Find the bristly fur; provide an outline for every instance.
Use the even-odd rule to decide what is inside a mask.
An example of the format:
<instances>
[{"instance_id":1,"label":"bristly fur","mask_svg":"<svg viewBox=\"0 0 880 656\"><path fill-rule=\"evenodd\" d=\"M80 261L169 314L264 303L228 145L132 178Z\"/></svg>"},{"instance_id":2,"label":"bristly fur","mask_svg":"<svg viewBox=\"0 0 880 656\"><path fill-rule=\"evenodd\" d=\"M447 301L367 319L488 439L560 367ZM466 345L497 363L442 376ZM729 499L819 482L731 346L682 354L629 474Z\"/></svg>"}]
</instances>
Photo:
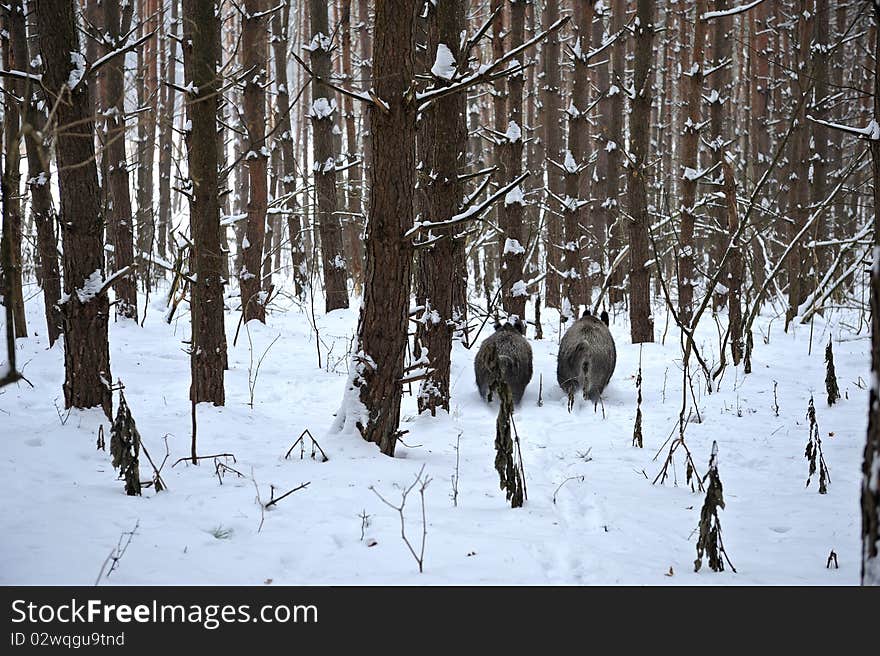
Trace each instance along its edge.
<instances>
[{"instance_id":1,"label":"bristly fur","mask_svg":"<svg viewBox=\"0 0 880 656\"><path fill-rule=\"evenodd\" d=\"M597 404L614 371L616 364L616 348L608 326L608 314L603 311L599 318L586 313L567 330L560 344L557 363L557 382L572 400L577 389L582 389L585 397Z\"/></svg>"},{"instance_id":2,"label":"bristly fur","mask_svg":"<svg viewBox=\"0 0 880 656\"><path fill-rule=\"evenodd\" d=\"M491 369L488 359L492 356L493 348L499 359L504 377L511 389L515 404L520 402L533 373L532 349L525 337L525 324L517 317L510 317L506 323L497 323L495 333L484 341L477 354L474 363L476 383L482 398L488 400L490 381L489 373Z\"/></svg>"}]
</instances>

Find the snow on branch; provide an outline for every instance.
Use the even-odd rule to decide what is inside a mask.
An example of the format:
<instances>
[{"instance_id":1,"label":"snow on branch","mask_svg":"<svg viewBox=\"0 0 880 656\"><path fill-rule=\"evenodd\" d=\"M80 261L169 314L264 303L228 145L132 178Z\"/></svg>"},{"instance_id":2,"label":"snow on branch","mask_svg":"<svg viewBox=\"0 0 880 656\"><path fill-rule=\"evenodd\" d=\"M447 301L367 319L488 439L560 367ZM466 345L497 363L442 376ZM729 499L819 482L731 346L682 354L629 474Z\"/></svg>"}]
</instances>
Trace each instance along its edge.
<instances>
[{"instance_id":1,"label":"snow on branch","mask_svg":"<svg viewBox=\"0 0 880 656\"><path fill-rule=\"evenodd\" d=\"M519 54L542 40L552 33L558 30L569 21L571 17L567 16L557 21L546 30L495 60L490 64L480 66L476 71L472 72L451 85L442 87L432 87L415 95L416 99L421 103L426 103L444 96L460 92L477 84L491 80L492 75L505 63L513 59ZM513 66L502 74L509 75L522 70L522 66Z\"/></svg>"},{"instance_id":2,"label":"snow on branch","mask_svg":"<svg viewBox=\"0 0 880 656\"><path fill-rule=\"evenodd\" d=\"M477 218L483 213L497 200L507 195L507 193L516 187L531 174L529 172L525 172L499 189L478 205L474 205L455 215L449 219L433 222L418 222L404 234L406 238L423 231L438 228L445 228L457 225L466 221Z\"/></svg>"},{"instance_id":3,"label":"snow on branch","mask_svg":"<svg viewBox=\"0 0 880 656\"><path fill-rule=\"evenodd\" d=\"M851 134L853 134L870 141L876 141L880 140L880 126L876 118L872 119L866 127L862 128L854 128L850 126L844 125L818 119L808 114L807 118L815 123Z\"/></svg>"},{"instance_id":4,"label":"snow on branch","mask_svg":"<svg viewBox=\"0 0 880 656\"><path fill-rule=\"evenodd\" d=\"M751 9L761 4L765 0L754 0L753 2L723 10L707 12L700 16L700 20L704 22L717 18L732 16L749 11Z\"/></svg>"},{"instance_id":5,"label":"snow on branch","mask_svg":"<svg viewBox=\"0 0 880 656\"><path fill-rule=\"evenodd\" d=\"M314 73L309 67L294 51L290 53L297 62L306 72L310 77L319 83L344 95L363 102L374 103L382 108L380 104L369 94L365 92L353 89L347 89L331 82ZM387 106L382 109L388 110Z\"/></svg>"}]
</instances>

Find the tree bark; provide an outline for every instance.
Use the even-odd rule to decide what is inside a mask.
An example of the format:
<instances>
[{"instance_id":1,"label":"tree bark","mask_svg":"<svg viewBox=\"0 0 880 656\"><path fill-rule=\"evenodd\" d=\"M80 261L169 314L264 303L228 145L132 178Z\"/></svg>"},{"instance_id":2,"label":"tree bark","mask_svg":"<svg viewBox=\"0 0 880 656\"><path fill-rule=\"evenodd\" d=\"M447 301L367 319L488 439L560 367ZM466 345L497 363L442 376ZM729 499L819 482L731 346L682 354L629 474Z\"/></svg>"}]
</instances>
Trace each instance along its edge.
<instances>
[{"instance_id":1,"label":"tree bark","mask_svg":"<svg viewBox=\"0 0 880 656\"><path fill-rule=\"evenodd\" d=\"M296 161L293 144L293 138L290 115L291 110L287 72L287 53L289 25L289 4L271 16L272 39L277 93L276 99L277 125L276 136L281 146L282 171L281 180L282 192L286 199L280 207L285 218L289 234L295 292L298 298L304 298L307 281L305 265L305 256L299 210L294 193L296 186Z\"/></svg>"},{"instance_id":2,"label":"tree bark","mask_svg":"<svg viewBox=\"0 0 880 656\"><path fill-rule=\"evenodd\" d=\"M870 284L871 322L871 355L872 383L869 394L868 427L862 467L861 505L862 521L862 556L861 585L880 585L880 395L880 324L880 140L874 138L870 143L872 161L873 195L874 250ZM874 3L875 28L873 48L874 52L873 109L875 117L880 116L880 31L875 27L880 24L880 6Z\"/></svg>"},{"instance_id":3,"label":"tree bark","mask_svg":"<svg viewBox=\"0 0 880 656\"><path fill-rule=\"evenodd\" d=\"M372 160L369 171L370 205L365 247L366 257L364 297L358 325L358 346L351 389L356 391L362 410L361 414L352 418L364 439L378 445L383 454L393 456L398 437L402 379L407 337L412 251L411 242L403 235L412 225L416 120L417 105L407 97L414 76L414 21L421 3L417 0L376 0L375 11L374 91L386 106L369 104L369 119L373 137ZM350 413L355 409L350 407L344 410Z\"/></svg>"},{"instance_id":4,"label":"tree bark","mask_svg":"<svg viewBox=\"0 0 880 656\"><path fill-rule=\"evenodd\" d=\"M195 90L187 94L186 101L191 129L186 136L192 192L190 208L193 278L191 285L191 319L192 323L190 400L194 403L210 402L218 406L225 405L224 372L226 361L226 339L224 325L223 279L222 273L224 257L220 242L220 217L218 172L217 111L219 83L216 64L220 54L215 0L183 0L183 49L185 72L189 88Z\"/></svg>"},{"instance_id":5,"label":"tree bark","mask_svg":"<svg viewBox=\"0 0 880 656\"><path fill-rule=\"evenodd\" d=\"M101 99L105 120L104 153L107 175L106 184L108 200L108 235L113 246L113 259L116 270L134 265L133 238L133 220L129 190L129 179L125 140L125 105L124 55L120 55L106 65L101 80ZM122 14L119 0L103 0L104 29L110 38L105 45L103 56L109 54L120 46L120 37L129 31L132 13ZM133 273L117 279L113 287L116 293L116 317L132 319L137 324L137 287Z\"/></svg>"},{"instance_id":6,"label":"tree bark","mask_svg":"<svg viewBox=\"0 0 880 656\"><path fill-rule=\"evenodd\" d=\"M160 50L160 67L164 83L159 91L161 101L158 109L159 151L159 192L157 226L157 241L158 255L162 258L167 258L169 247L168 238L171 221L171 187L174 109L176 97L176 77L178 22L178 0L170 0L170 20L168 32L165 31L163 19L163 37L161 41L164 45Z\"/></svg>"},{"instance_id":7,"label":"tree bark","mask_svg":"<svg viewBox=\"0 0 880 656\"><path fill-rule=\"evenodd\" d=\"M464 247L462 240L455 238L456 227L433 231L442 240L420 252L418 273L420 303L424 305L423 323L420 329L420 343L428 349L430 373L421 383L418 401L419 412L429 411L435 416L437 408L449 410L451 354L453 333L460 320L461 307L456 307L454 278L457 274L457 262ZM423 169L432 173L426 176L427 221L436 221L450 218L460 211L463 198L463 185L459 178L466 164L467 132L465 121L466 93L456 93L440 99L422 115L423 122L430 113L426 128L434 133L428 138L431 148L428 160L423 162ZM431 10L427 49L429 65L441 44L447 47L456 63L462 61L459 36L465 28L464 7L461 0L448 0ZM445 86L449 81L435 76L433 86Z\"/></svg>"},{"instance_id":8,"label":"tree bark","mask_svg":"<svg viewBox=\"0 0 880 656\"><path fill-rule=\"evenodd\" d=\"M560 42L558 32L554 32L547 37L543 47L542 119L546 158L559 162L562 158L562 138L563 130L560 123L561 97L560 80ZM564 230L563 222L559 216L545 209L545 221L547 228L546 259L547 270L545 306L561 309L562 265ZM563 191L563 182L560 174L553 165L547 165L546 170L548 192L560 198ZM548 27L559 19L559 2L550 1L545 3L543 14L543 27Z\"/></svg>"},{"instance_id":9,"label":"tree bark","mask_svg":"<svg viewBox=\"0 0 880 656\"><path fill-rule=\"evenodd\" d=\"M266 19L262 13L266 8L266 0L247 0L244 5L245 13L242 17L242 46L243 68L246 72L243 96L243 103L246 138L244 162L248 177L247 223L242 245L242 267L239 273L242 309L245 322L255 319L265 324L265 303L267 296L263 291L262 265L268 197L267 176L268 149L265 142L266 122L264 85L266 81Z\"/></svg>"},{"instance_id":10,"label":"tree bark","mask_svg":"<svg viewBox=\"0 0 880 656\"><path fill-rule=\"evenodd\" d=\"M695 282L694 259L694 234L696 191L697 182L695 175L699 168L699 154L700 128L702 121L702 89L704 69L705 22L698 17L707 11L707 0L697 0L695 8L695 17L690 59L687 66L682 66L682 74L685 78L685 103L684 112L685 118L681 140L683 175L681 186L682 197L681 220L679 239L678 266L679 318L686 325L690 324L693 314L693 297ZM682 58L687 61L684 53Z\"/></svg>"},{"instance_id":11,"label":"tree bark","mask_svg":"<svg viewBox=\"0 0 880 656\"><path fill-rule=\"evenodd\" d=\"M333 143L333 117L337 109L335 95L330 88L323 85L318 80L313 80L310 118L313 129L313 169L317 199L317 211L316 216L320 236L326 312L349 307L347 287L347 264L343 245L341 224L337 215L336 165ZM327 4L321 0L311 0L310 14L311 38L309 45L311 67L316 76L326 80L331 77L330 31L328 27Z\"/></svg>"},{"instance_id":12,"label":"tree bark","mask_svg":"<svg viewBox=\"0 0 880 656\"><path fill-rule=\"evenodd\" d=\"M13 327L16 338L28 337L24 303L22 281L22 234L20 154L21 128L21 118L18 103L13 99L22 97L25 83L14 78L4 78L4 111L3 120L4 176L3 183L6 188L7 194L3 205L4 223L9 229L2 234L7 243L11 267L5 273L9 298L3 301L11 304L13 312ZM20 2L11 4L8 9L3 9L4 27L2 34L2 45L4 68L8 70L12 69L27 70L27 61L18 61L14 55L10 41L10 22L24 20Z\"/></svg>"},{"instance_id":13,"label":"tree bark","mask_svg":"<svg viewBox=\"0 0 880 656\"><path fill-rule=\"evenodd\" d=\"M592 28L595 0L575 0L574 11L575 44L573 50L574 68L572 94L569 106L566 111L568 118L568 147L563 163L565 170L565 204L563 208L565 227L564 275L565 285L565 299L562 310L564 319L579 317L579 306L590 303L591 289L589 277L584 273L582 244L590 241L586 230L590 217L588 178L587 171L590 157L588 112L590 83L587 56L591 47L593 32Z\"/></svg>"},{"instance_id":14,"label":"tree bark","mask_svg":"<svg viewBox=\"0 0 880 656\"><path fill-rule=\"evenodd\" d=\"M500 280L501 284L503 308L508 316L514 315L525 321L525 309L527 294L523 273L527 244L524 222L524 187L520 185L511 191L498 207L500 228L503 232L503 242ZM501 126L504 137L498 137L501 163L502 184L507 184L521 175L523 168L523 140L524 136L523 107L523 96L524 78L522 72L508 76L506 97L507 123ZM514 0L509 3L510 30L508 48L512 50L523 44L525 33L525 7L523 2Z\"/></svg>"},{"instance_id":15,"label":"tree bark","mask_svg":"<svg viewBox=\"0 0 880 656\"><path fill-rule=\"evenodd\" d=\"M76 23L77 19L73 0L37 0L35 4L40 47L45 72L43 78L49 106L57 105L55 116L56 155L58 167L64 261L64 290L63 309L65 360L65 407L91 408L100 406L109 418L112 408L111 377L108 338L109 301L103 290L103 224L95 156L93 106L89 104L88 80L81 78L84 61L80 47Z\"/></svg>"},{"instance_id":16,"label":"tree bark","mask_svg":"<svg viewBox=\"0 0 880 656\"><path fill-rule=\"evenodd\" d=\"M150 255L154 245L155 235L155 221L153 203L153 167L155 152L158 85L158 69L157 46L158 38L155 34L138 49L139 68L138 107L150 109L138 113L137 208L138 249L140 253ZM159 0L142 0L139 2L141 27L140 32L143 36L156 30L157 24ZM150 289L152 271L147 258L140 257L143 288Z\"/></svg>"},{"instance_id":17,"label":"tree bark","mask_svg":"<svg viewBox=\"0 0 880 656\"><path fill-rule=\"evenodd\" d=\"M628 190L631 219L628 223L630 251L630 310L631 338L634 343L654 342L654 328L650 302L650 254L648 232L651 220L648 208L647 195L651 170L649 162L651 111L653 101L652 84L653 39L655 8L654 0L637 0L637 21L635 29L635 68L633 82L634 94L630 118L630 137L632 160L627 166Z\"/></svg>"}]
</instances>

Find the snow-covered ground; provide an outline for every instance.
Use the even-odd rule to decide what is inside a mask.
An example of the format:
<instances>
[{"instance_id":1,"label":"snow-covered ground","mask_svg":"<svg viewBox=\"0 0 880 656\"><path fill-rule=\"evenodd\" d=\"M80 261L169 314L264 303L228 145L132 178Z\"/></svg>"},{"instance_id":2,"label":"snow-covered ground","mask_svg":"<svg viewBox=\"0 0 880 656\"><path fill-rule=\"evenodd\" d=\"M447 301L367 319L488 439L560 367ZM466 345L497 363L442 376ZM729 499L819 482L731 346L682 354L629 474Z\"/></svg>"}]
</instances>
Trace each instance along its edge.
<instances>
[{"instance_id":1,"label":"snow-covered ground","mask_svg":"<svg viewBox=\"0 0 880 656\"><path fill-rule=\"evenodd\" d=\"M859 471L865 438L869 344L867 328L855 335L856 316L817 319L812 334L808 325L783 333L781 321L762 317L756 324L753 375L729 367L717 393L698 395L702 423L690 422L685 439L702 475L716 439L727 508L720 513L724 543L738 572L694 571L696 529L704 496L684 484L685 462L676 455L674 475L663 485L652 485L667 451L655 456L676 425L681 399L680 346L672 326L664 343L643 345L644 449L631 446L640 348L630 344L625 312L611 320L619 361L604 401L605 416L580 400L571 414L554 377L559 315L545 310L544 341L532 340L536 373L514 418L521 440L529 500L521 510L508 507L494 468L495 408L481 402L473 381L473 350L454 345L452 413L418 416L414 396L405 396L402 427L408 431L392 460L356 435L329 431L343 394L356 309L317 316L324 368L318 368L314 334L306 314L295 306L272 313L265 326L254 323L231 345L239 315L227 314L230 370L226 379L226 407L198 406L198 452L235 454L224 462L247 477L228 473L219 481L214 462L170 464L190 453L188 314L167 325L162 319L165 299L153 292L145 326L111 324L111 365L114 378L124 381L126 398L152 458L162 460L166 434L171 455L162 472L168 491L127 498L105 451L95 450L98 427L103 424L109 443L109 423L99 410L64 412L62 344L48 351L39 296L27 302L32 338L18 341L18 361L33 388L24 383L0 389L0 584L93 584L122 533L138 528L116 570L100 584L131 584L858 584L860 554ZM370 486L395 504L422 467L432 480L425 493L427 530L423 575L401 538L399 515L380 501ZM827 496L818 494L818 478L807 487L805 412L812 392L831 479ZM842 400L830 409L824 399L824 347L831 333ZM306 428L329 456L328 462L284 454ZM419 495L413 490L405 507L407 535L418 551L422 528ZM717 361L718 328L708 316L698 331L703 355ZM308 481L309 486L292 494L262 515L254 484L264 502ZM451 496L459 434L460 453L457 507ZM251 394L249 365L265 354ZM825 569L830 550L838 555L839 569ZM141 455L142 480L151 478L150 466ZM658 343L666 315L658 306ZM543 406L538 405L539 375L543 376ZM778 383L778 417L774 409L774 380Z\"/></svg>"}]
</instances>

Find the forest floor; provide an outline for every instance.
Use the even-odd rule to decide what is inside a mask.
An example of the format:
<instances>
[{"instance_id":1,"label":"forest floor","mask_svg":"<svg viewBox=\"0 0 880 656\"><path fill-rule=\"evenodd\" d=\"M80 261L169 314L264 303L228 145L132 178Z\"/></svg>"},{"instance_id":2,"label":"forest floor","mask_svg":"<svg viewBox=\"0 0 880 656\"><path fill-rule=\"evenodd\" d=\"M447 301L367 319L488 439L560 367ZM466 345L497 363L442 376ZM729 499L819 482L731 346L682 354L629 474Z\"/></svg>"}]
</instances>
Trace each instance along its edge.
<instances>
[{"instance_id":1,"label":"forest floor","mask_svg":"<svg viewBox=\"0 0 880 656\"><path fill-rule=\"evenodd\" d=\"M499 487L493 459L496 409L480 401L473 379L473 350L454 344L451 413L419 417L414 396L404 396L402 428L408 431L392 460L354 434L330 431L347 382L348 353L357 319L357 309L316 316L323 348L320 369L310 317L297 306L276 309L265 326L252 322L232 346L239 313L227 313L229 352L225 407L198 406L198 453L234 453L220 461L241 473L218 476L215 460L171 465L190 454L188 314L164 323L165 299L154 291L143 329L127 321L110 324L112 376L124 382L125 395L147 449L157 465L165 456L164 435L171 453L161 473L168 491L127 498L106 451L95 449L100 425L109 444L109 423L100 411L63 410L63 345L48 350L40 296L27 302L31 338L18 340L18 363L29 381L0 390L0 584L94 584L103 570L99 584L724 584L858 584L860 561L860 471L865 438L870 340L861 316L840 314L783 332L783 320L764 316L755 323L753 374L729 366L716 392L695 391L701 421L690 421L685 438L700 475L705 473L713 442L717 440L726 507L720 514L724 545L737 572L694 571L697 528L704 495L687 485L680 451L664 485L654 483L669 447L660 448L675 430L682 397L681 347L673 325L661 344L666 312L656 306L658 343L632 346L625 311L611 319L619 360L600 411L579 399L572 413L554 379L559 315L544 311L544 341L533 340L535 374L515 415L529 494L523 509L511 509ZM400 518L370 488L395 504L422 467L431 481L424 494L427 533L423 574L401 538ZM803 455L810 431L804 416L812 393L831 482L825 495L818 494L818 473L807 487L808 464ZM404 506L406 534L418 554L423 530L419 494L413 489ZM831 334L842 401L830 408L826 403L824 350ZM718 327L706 316L697 334L702 354L709 363L718 361ZM643 370L643 449L632 447L640 350ZM303 457L298 446L287 460L287 450L307 428L330 459L312 458L309 439ZM255 487L263 503L304 483L310 484L263 511ZM108 554L131 540L109 577ZM151 467L141 455L142 481L152 478ZM453 501L452 478L458 470L457 506ZM832 549L840 568L825 568ZM539 374L543 379L543 405L538 406Z\"/></svg>"}]
</instances>

